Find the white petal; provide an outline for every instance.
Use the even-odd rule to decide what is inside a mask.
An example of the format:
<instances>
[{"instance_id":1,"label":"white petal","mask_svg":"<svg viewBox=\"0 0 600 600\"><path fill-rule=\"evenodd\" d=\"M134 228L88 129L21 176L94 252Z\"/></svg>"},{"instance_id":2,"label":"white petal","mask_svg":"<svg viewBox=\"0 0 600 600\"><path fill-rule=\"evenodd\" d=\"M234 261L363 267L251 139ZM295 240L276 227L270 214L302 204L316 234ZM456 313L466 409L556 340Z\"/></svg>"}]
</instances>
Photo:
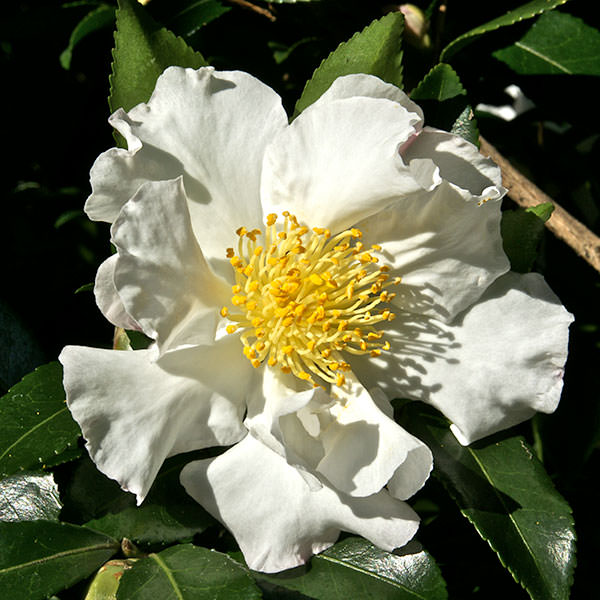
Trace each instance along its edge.
<instances>
[{"instance_id":1,"label":"white petal","mask_svg":"<svg viewBox=\"0 0 600 600\"><path fill-rule=\"evenodd\" d=\"M194 70L170 67L158 79L156 88L147 104L140 104L126 114L122 111L116 113L111 123L131 140L129 151L112 150L99 159L92 172L93 193L85 208L93 218L115 219L117 211L145 180L171 179L183 174L194 229L208 260L224 258L224 250L235 241L235 230L241 225L254 227L261 224L259 190L264 149L276 133L287 126L287 118L279 97L273 90L248 74L240 72L218 72L209 67Z\"/></svg>"},{"instance_id":2,"label":"white petal","mask_svg":"<svg viewBox=\"0 0 600 600\"><path fill-rule=\"evenodd\" d=\"M161 353L179 348L210 343L214 340L220 307L228 300L228 288L224 281L213 274L204 258L191 227L185 194L180 179L169 181L145 183L126 204L112 227L112 236L119 253L114 272L114 284L126 310L140 325L146 335L157 340Z\"/></svg>"},{"instance_id":3,"label":"white petal","mask_svg":"<svg viewBox=\"0 0 600 600\"><path fill-rule=\"evenodd\" d=\"M425 127L412 141L402 153L404 160L410 164L414 161L424 160L430 162L438 168L441 178L460 187L475 196L481 195L485 189L494 186L498 188L502 188L502 180L500 168L490 159L482 156L474 145L457 135L429 127Z\"/></svg>"},{"instance_id":4,"label":"white petal","mask_svg":"<svg viewBox=\"0 0 600 600\"><path fill-rule=\"evenodd\" d=\"M379 410L368 392L359 384L349 377L346 386L335 390L345 404L332 408L336 418L321 435L324 443L325 453L316 470L325 476L337 490L358 497L370 496L383 488L397 471L396 482L402 480L403 486L393 484L395 490L404 500L421 488L427 479L432 467L432 457L428 448Z\"/></svg>"},{"instance_id":5,"label":"white petal","mask_svg":"<svg viewBox=\"0 0 600 600\"><path fill-rule=\"evenodd\" d=\"M421 118L394 101L378 98L356 97L348 99L317 103L304 111L288 128L278 135L267 149L265 156L261 194L265 213L289 210L303 222L313 226L328 227L334 232L350 227L357 221L383 208L394 199L421 189L400 158L397 150L414 132Z\"/></svg>"},{"instance_id":6,"label":"white petal","mask_svg":"<svg viewBox=\"0 0 600 600\"><path fill-rule=\"evenodd\" d=\"M241 420L244 409L245 386L249 385L249 379L241 369L233 379L229 370L222 367L231 359L231 340L213 346L170 354L168 359L178 361L183 373L171 373L151 360L152 351L118 351L72 346L65 347L59 358L64 367L64 383L69 409L81 427L89 453L99 469L109 477L117 480L124 489L135 493L139 504L147 493L164 459L174 454L217 445L229 445L239 440L245 433Z\"/></svg>"},{"instance_id":7,"label":"white petal","mask_svg":"<svg viewBox=\"0 0 600 600\"><path fill-rule=\"evenodd\" d=\"M466 444L526 420L537 411L552 413L559 402L568 341L568 327L572 319L540 275L507 273L492 284L479 301L449 325L433 320L419 319L413 315L402 315L389 325L395 328L386 335L393 345L388 357L351 361L354 368L368 385L381 385L387 394L422 400L435 406L454 423L453 430L461 443Z\"/></svg>"},{"instance_id":8,"label":"white petal","mask_svg":"<svg viewBox=\"0 0 600 600\"><path fill-rule=\"evenodd\" d=\"M356 225L363 233L364 244L379 244L383 247L382 257L384 262L393 268L393 275L402 277L402 284L393 290L397 295L394 302L397 308L430 315L447 321L477 300L492 281L509 269L509 263L503 249L500 231L500 197L494 197L483 203L444 181L431 192L424 192L399 200L387 209Z\"/></svg>"},{"instance_id":9,"label":"white petal","mask_svg":"<svg viewBox=\"0 0 600 600\"><path fill-rule=\"evenodd\" d=\"M94 293L98 307L109 322L117 327L121 327L128 330L141 330L140 326L126 311L116 289L114 282L114 272L118 256L114 254L104 261L99 267L96 276L94 288Z\"/></svg>"},{"instance_id":10,"label":"white petal","mask_svg":"<svg viewBox=\"0 0 600 600\"><path fill-rule=\"evenodd\" d=\"M250 435L244 440L217 458L190 463L181 472L181 481L188 493L224 524L234 535L251 569L268 572L276 572L303 564L314 554L324 550L335 542L341 530L358 533L386 551L407 544L418 528L418 517L407 504L393 499L385 490L371 497L358 499L336 493L326 486L312 492L301 475L281 457L267 448Z\"/></svg>"},{"instance_id":11,"label":"white petal","mask_svg":"<svg viewBox=\"0 0 600 600\"><path fill-rule=\"evenodd\" d=\"M421 121L424 119L422 109L408 97L404 92L394 85L387 83L375 76L364 74L351 74L337 78L324 94L317 100L313 106L336 100L358 97L378 98L391 100L401 105L408 111L417 114ZM420 123L415 123L416 130L420 130Z\"/></svg>"}]
</instances>

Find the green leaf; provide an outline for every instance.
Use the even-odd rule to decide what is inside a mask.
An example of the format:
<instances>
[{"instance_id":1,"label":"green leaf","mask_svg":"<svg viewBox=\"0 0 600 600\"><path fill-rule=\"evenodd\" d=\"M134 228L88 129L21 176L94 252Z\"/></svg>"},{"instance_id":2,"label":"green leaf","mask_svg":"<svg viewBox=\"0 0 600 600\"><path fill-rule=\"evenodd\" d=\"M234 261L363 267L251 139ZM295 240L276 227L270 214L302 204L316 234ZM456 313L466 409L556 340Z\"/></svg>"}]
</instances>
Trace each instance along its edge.
<instances>
[{"instance_id":1,"label":"green leaf","mask_svg":"<svg viewBox=\"0 0 600 600\"><path fill-rule=\"evenodd\" d=\"M12 599L40 600L83 579L95 571L118 550L118 543L109 537L77 526L47 521L25 521L13 523L0 523L0 598Z\"/></svg>"},{"instance_id":2,"label":"green leaf","mask_svg":"<svg viewBox=\"0 0 600 600\"><path fill-rule=\"evenodd\" d=\"M361 32L357 33L348 41L343 43L322 62L306 85L300 98L295 106L295 116L317 100L330 86L337 77L350 74L361 73L374 75L400 88L402 87L402 47L403 17L400 12L393 12L372 23Z\"/></svg>"},{"instance_id":3,"label":"green leaf","mask_svg":"<svg viewBox=\"0 0 600 600\"><path fill-rule=\"evenodd\" d=\"M189 456L183 455L168 460L159 473L147 497L141 506L128 506L118 512L110 512L99 518L88 522L86 526L118 539L127 538L138 544L167 544L179 541L189 541L194 535L202 532L215 523L214 519L196 502L187 494L179 482L179 472L190 461ZM128 494L131 499L133 505L133 496Z\"/></svg>"},{"instance_id":4,"label":"green leaf","mask_svg":"<svg viewBox=\"0 0 600 600\"><path fill-rule=\"evenodd\" d=\"M109 561L101 567L91 582L84 600L116 600L116 596L122 575L133 566L138 559L116 559Z\"/></svg>"},{"instance_id":5,"label":"green leaf","mask_svg":"<svg viewBox=\"0 0 600 600\"><path fill-rule=\"evenodd\" d=\"M479 133L472 109L466 98L466 91L462 84L458 75L450 65L444 63L440 63L431 69L419 84L411 91L411 98L419 103L424 111L427 124L459 135L468 141L478 146Z\"/></svg>"},{"instance_id":6,"label":"green leaf","mask_svg":"<svg viewBox=\"0 0 600 600\"><path fill-rule=\"evenodd\" d=\"M559 74L600 75L600 31L587 25L580 19L565 13L551 12L541 16L523 37L513 45L492 53L495 57L505 63L516 72L523 75L540 74Z\"/></svg>"},{"instance_id":7,"label":"green leaf","mask_svg":"<svg viewBox=\"0 0 600 600\"><path fill-rule=\"evenodd\" d=\"M362 538L348 537L311 560L310 568L300 567L278 575L255 574L259 580L263 580L280 587L295 590L317 600L342 600L359 597L363 600L441 600L447 598L445 583L433 558L414 541L404 548L392 553L381 550Z\"/></svg>"},{"instance_id":8,"label":"green leaf","mask_svg":"<svg viewBox=\"0 0 600 600\"><path fill-rule=\"evenodd\" d=\"M72 418L65 403L65 396L62 384L62 366L55 362L40 367L28 375L19 383L12 387L0 401L0 475L4 476L12 474L20 470L38 468L70 447L75 446L80 433L79 427Z\"/></svg>"},{"instance_id":9,"label":"green leaf","mask_svg":"<svg viewBox=\"0 0 600 600\"><path fill-rule=\"evenodd\" d=\"M156 554L150 554L147 558L140 560L122 576L117 595L117 600L248 600L261 598L260 592L249 573L246 569L224 554L188 544L175 546Z\"/></svg>"},{"instance_id":10,"label":"green leaf","mask_svg":"<svg viewBox=\"0 0 600 600\"><path fill-rule=\"evenodd\" d=\"M450 132L460 136L479 148L479 132L477 124L471 105L467 104L458 116L450 128Z\"/></svg>"},{"instance_id":11,"label":"green leaf","mask_svg":"<svg viewBox=\"0 0 600 600\"><path fill-rule=\"evenodd\" d=\"M439 63L433 67L411 93L411 99L418 102L420 100L431 100L444 101L462 95L466 95L466 91L454 69L450 65L443 63Z\"/></svg>"},{"instance_id":12,"label":"green leaf","mask_svg":"<svg viewBox=\"0 0 600 600\"><path fill-rule=\"evenodd\" d=\"M193 35L204 26L231 10L231 7L225 6L218 0L197 0L186 7L170 19L168 23L170 28L185 37L189 37Z\"/></svg>"},{"instance_id":13,"label":"green leaf","mask_svg":"<svg viewBox=\"0 0 600 600\"><path fill-rule=\"evenodd\" d=\"M119 0L119 8L117 12L117 28L113 53L112 74L110 78L111 91L109 99L109 105L112 112L121 107L127 111L134 106L149 99L159 75L169 66L176 65L186 67L197 68L206 65L204 58L187 45L184 40L158 25L147 13L143 7L133 0Z\"/></svg>"},{"instance_id":14,"label":"green leaf","mask_svg":"<svg viewBox=\"0 0 600 600\"><path fill-rule=\"evenodd\" d=\"M568 600L575 562L575 536L570 506L555 489L550 479L530 448L520 436L497 435L466 447L460 445L449 429L447 421L431 408L419 403L411 403L404 408L402 422L410 432L419 437L433 451L435 472L457 503L462 513L474 526L483 539L487 541L513 576L527 591L533 600Z\"/></svg>"},{"instance_id":15,"label":"green leaf","mask_svg":"<svg viewBox=\"0 0 600 600\"><path fill-rule=\"evenodd\" d=\"M542 238L545 229L544 224L550 216L554 208L553 203L544 203L537 206L525 209L507 210L502 213L501 228L504 250L510 261L512 271L523 273L530 272L537 257L539 244Z\"/></svg>"},{"instance_id":16,"label":"green leaf","mask_svg":"<svg viewBox=\"0 0 600 600\"><path fill-rule=\"evenodd\" d=\"M545 12L553 9L567 2L567 0L533 0L495 19L468 31L461 35L446 46L441 53L440 58L441 61L446 61L458 51L466 46L482 35L489 32L496 30L502 27L511 25L536 16Z\"/></svg>"},{"instance_id":17,"label":"green leaf","mask_svg":"<svg viewBox=\"0 0 600 600\"><path fill-rule=\"evenodd\" d=\"M7 522L14 521L57 520L62 505L60 501L58 488L52 474L28 473L21 473L0 481L0 521Z\"/></svg>"},{"instance_id":18,"label":"green leaf","mask_svg":"<svg viewBox=\"0 0 600 600\"><path fill-rule=\"evenodd\" d=\"M89 35L101 29L107 28L113 24L115 19L115 9L112 5L102 4L95 9L89 12L76 26L71 34L67 48L60 54L60 60L61 66L68 71L70 68L73 51L76 45Z\"/></svg>"}]
</instances>

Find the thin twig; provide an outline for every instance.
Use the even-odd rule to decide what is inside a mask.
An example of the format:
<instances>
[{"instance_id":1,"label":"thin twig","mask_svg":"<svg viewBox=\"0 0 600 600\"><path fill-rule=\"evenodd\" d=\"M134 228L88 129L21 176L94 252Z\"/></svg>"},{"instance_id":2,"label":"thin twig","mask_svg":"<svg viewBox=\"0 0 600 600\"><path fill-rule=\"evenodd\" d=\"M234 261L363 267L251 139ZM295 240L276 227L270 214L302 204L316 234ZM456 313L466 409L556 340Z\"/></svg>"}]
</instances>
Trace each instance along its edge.
<instances>
[{"instance_id":1,"label":"thin twig","mask_svg":"<svg viewBox=\"0 0 600 600\"><path fill-rule=\"evenodd\" d=\"M503 184L508 190L508 196L519 205L526 208L550 201L554 206L554 210L546 225L555 235L569 245L576 253L590 264L596 271L600 272L600 238L596 235L512 166L508 160L504 157L488 142L480 136L480 152L494 160L500 167L502 172Z\"/></svg>"},{"instance_id":2,"label":"thin twig","mask_svg":"<svg viewBox=\"0 0 600 600\"><path fill-rule=\"evenodd\" d=\"M246 0L227 0L230 2L251 10L268 18L271 22L275 22L276 18L274 14L270 11L264 8L257 6Z\"/></svg>"}]
</instances>

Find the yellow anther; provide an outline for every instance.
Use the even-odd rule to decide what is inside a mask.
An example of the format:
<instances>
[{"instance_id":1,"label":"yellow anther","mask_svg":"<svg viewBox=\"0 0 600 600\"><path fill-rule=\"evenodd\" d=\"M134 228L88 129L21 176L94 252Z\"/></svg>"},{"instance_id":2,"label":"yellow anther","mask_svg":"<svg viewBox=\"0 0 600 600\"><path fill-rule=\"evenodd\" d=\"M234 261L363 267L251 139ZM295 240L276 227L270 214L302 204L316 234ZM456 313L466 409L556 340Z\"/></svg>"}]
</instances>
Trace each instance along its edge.
<instances>
[{"instance_id":1,"label":"yellow anther","mask_svg":"<svg viewBox=\"0 0 600 600\"><path fill-rule=\"evenodd\" d=\"M373 244L372 246L371 244L371 249L377 251L381 251L382 249L382 247L381 246L377 244Z\"/></svg>"},{"instance_id":2,"label":"yellow anther","mask_svg":"<svg viewBox=\"0 0 600 600\"><path fill-rule=\"evenodd\" d=\"M393 313L376 305L390 301L393 295L385 291L388 267L373 266L378 259L369 254L361 240L363 234L357 227L338 233L333 241L326 242L332 232L322 227L308 228L286 210L283 214L285 221L277 227L278 216L273 212L265 217L266 231L241 227L236 232L239 237L238 249L227 248L227 257L234 268L236 283L232 288L231 304L220 309L220 315L234 322L226 327L229 334L242 329L241 340L244 354L254 367L279 365L283 371L318 386L324 383L343 385L346 379L341 372L351 368L343 359L344 353L378 355L391 344L378 342L384 333L374 329L377 324L394 318ZM267 244L257 245L258 235L266 235ZM369 249L379 251L381 247L375 243Z\"/></svg>"},{"instance_id":3,"label":"yellow anther","mask_svg":"<svg viewBox=\"0 0 600 600\"><path fill-rule=\"evenodd\" d=\"M372 350L371 350L370 354L372 357L376 357L381 355L381 349L377 348Z\"/></svg>"},{"instance_id":4,"label":"yellow anther","mask_svg":"<svg viewBox=\"0 0 600 600\"><path fill-rule=\"evenodd\" d=\"M314 285L319 286L323 284L323 280L318 274L314 273L309 276L309 279Z\"/></svg>"},{"instance_id":5,"label":"yellow anther","mask_svg":"<svg viewBox=\"0 0 600 600\"><path fill-rule=\"evenodd\" d=\"M383 343L382 349L386 351L390 350L391 346L389 341L387 341Z\"/></svg>"}]
</instances>

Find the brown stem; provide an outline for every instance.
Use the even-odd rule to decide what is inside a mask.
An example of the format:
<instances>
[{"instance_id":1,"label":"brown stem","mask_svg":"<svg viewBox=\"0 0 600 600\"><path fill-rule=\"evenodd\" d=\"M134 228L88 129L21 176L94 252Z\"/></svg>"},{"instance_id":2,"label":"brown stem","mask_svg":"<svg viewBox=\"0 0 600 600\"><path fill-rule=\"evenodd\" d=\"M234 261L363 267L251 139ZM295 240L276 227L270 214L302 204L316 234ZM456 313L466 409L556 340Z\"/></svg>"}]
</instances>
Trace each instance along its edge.
<instances>
[{"instance_id":1,"label":"brown stem","mask_svg":"<svg viewBox=\"0 0 600 600\"><path fill-rule=\"evenodd\" d=\"M227 0L230 2L253 11L266 17L272 22L276 21L276 18L274 14L268 10L264 8L257 6L246 0Z\"/></svg>"},{"instance_id":2,"label":"brown stem","mask_svg":"<svg viewBox=\"0 0 600 600\"><path fill-rule=\"evenodd\" d=\"M596 271L600 272L600 238L596 235L512 166L508 160L504 157L488 142L480 136L480 151L484 156L488 156L498 164L502 172L503 184L508 190L508 196L519 205L526 208L550 201L555 208L546 225L554 234L570 246L576 253L590 264Z\"/></svg>"}]
</instances>

